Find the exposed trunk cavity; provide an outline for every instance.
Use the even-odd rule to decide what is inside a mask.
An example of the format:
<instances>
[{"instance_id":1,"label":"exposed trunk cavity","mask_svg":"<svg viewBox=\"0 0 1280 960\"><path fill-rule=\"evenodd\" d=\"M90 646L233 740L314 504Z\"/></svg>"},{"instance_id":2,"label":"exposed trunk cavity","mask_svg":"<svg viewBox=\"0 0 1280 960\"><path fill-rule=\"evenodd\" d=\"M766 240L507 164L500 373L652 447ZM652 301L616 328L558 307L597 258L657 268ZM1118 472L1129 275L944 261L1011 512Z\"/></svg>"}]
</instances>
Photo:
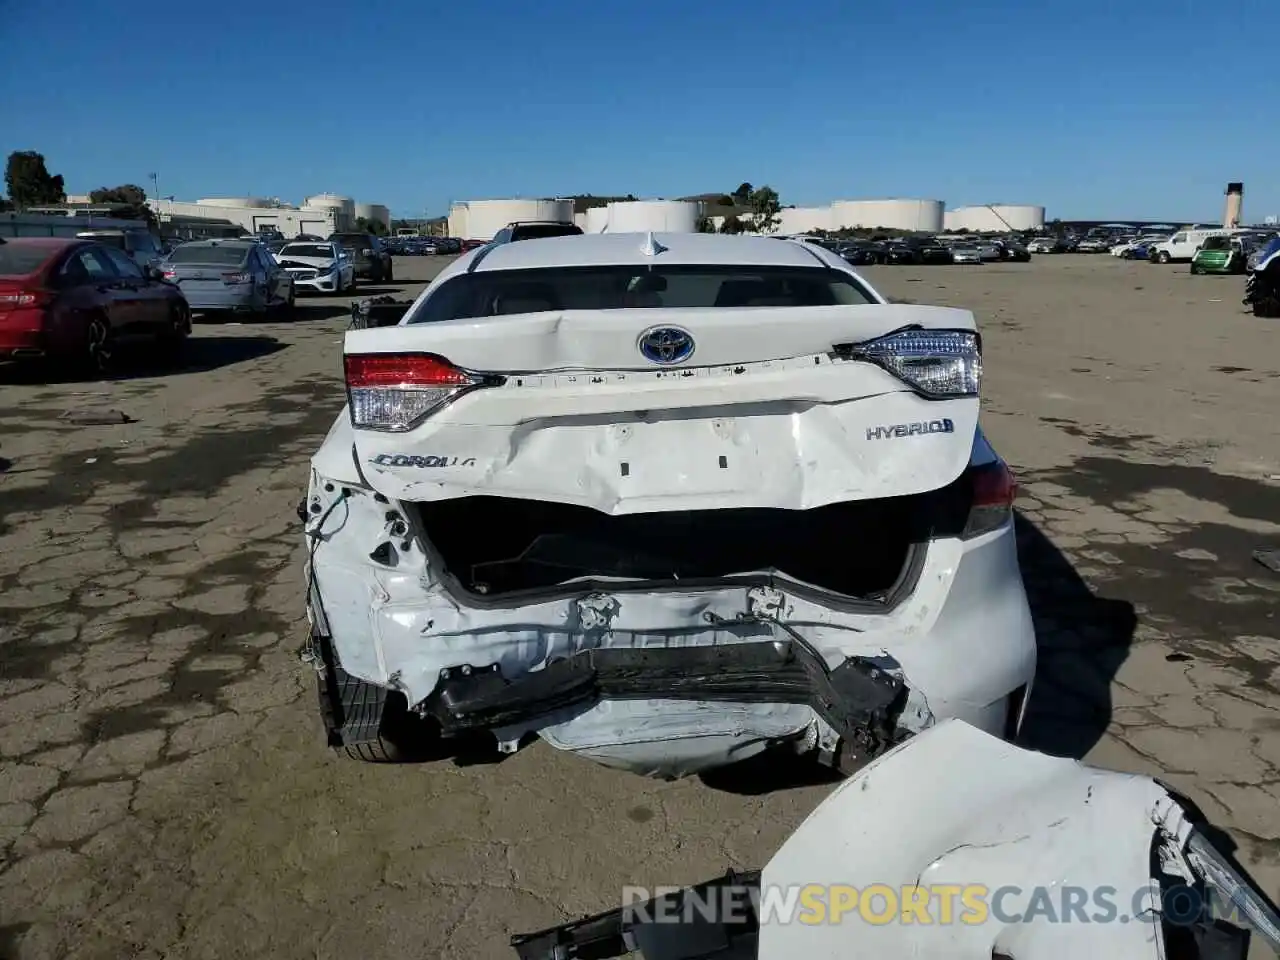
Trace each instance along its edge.
<instances>
[{"instance_id":1,"label":"exposed trunk cavity","mask_svg":"<svg viewBox=\"0 0 1280 960\"><path fill-rule=\"evenodd\" d=\"M884 603L895 597L915 572L916 545L928 540L936 519L935 494L838 503L808 510L758 509L697 510L612 516L584 507L497 497L473 497L413 504L423 531L448 569L467 592L487 596L558 587L574 581L614 581L629 585L683 582L694 584L739 575L774 575L854 599Z\"/></svg>"}]
</instances>

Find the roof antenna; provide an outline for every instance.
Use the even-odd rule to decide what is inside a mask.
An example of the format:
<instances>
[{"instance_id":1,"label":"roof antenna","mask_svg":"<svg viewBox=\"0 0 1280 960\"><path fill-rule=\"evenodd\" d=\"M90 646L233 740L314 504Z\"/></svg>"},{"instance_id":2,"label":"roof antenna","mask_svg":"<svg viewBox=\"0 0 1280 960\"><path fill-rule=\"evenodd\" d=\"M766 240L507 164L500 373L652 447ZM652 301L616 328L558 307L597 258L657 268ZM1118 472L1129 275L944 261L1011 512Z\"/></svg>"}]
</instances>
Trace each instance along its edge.
<instances>
[{"instance_id":1,"label":"roof antenna","mask_svg":"<svg viewBox=\"0 0 1280 960\"><path fill-rule=\"evenodd\" d=\"M656 239L653 232L649 231L647 234L646 239L641 252L646 256L655 256L668 249L660 244Z\"/></svg>"}]
</instances>

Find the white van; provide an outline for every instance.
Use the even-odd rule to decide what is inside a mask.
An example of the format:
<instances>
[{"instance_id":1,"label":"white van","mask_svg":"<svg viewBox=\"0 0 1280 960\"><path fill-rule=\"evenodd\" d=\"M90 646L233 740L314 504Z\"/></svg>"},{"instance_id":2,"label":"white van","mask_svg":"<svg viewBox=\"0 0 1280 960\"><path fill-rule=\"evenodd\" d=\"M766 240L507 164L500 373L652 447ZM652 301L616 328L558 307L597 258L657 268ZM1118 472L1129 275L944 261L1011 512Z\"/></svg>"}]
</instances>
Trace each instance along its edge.
<instances>
[{"instance_id":1,"label":"white van","mask_svg":"<svg viewBox=\"0 0 1280 960\"><path fill-rule=\"evenodd\" d=\"M1243 228L1212 228L1210 229L1198 229L1180 230L1167 240L1152 246L1148 257L1151 262L1168 263L1175 261L1190 261L1206 239L1212 236L1233 235L1250 232Z\"/></svg>"}]
</instances>

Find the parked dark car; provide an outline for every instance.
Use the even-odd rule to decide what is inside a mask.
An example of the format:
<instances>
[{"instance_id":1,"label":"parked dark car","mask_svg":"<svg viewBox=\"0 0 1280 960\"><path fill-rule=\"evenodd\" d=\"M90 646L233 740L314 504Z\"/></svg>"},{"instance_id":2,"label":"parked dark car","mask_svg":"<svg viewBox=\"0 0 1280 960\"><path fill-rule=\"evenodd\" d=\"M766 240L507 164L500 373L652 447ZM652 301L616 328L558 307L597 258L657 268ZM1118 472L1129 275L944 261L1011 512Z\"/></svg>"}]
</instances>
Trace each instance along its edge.
<instances>
[{"instance_id":1,"label":"parked dark car","mask_svg":"<svg viewBox=\"0 0 1280 960\"><path fill-rule=\"evenodd\" d=\"M1014 240L1006 239L998 239L994 241L999 250L1001 260L1009 262L1027 262L1031 261L1031 255L1027 248Z\"/></svg>"},{"instance_id":2,"label":"parked dark car","mask_svg":"<svg viewBox=\"0 0 1280 960\"><path fill-rule=\"evenodd\" d=\"M380 238L370 233L341 232L332 234L326 239L343 244L354 264L356 278L367 279L374 283L392 282L394 273L392 257Z\"/></svg>"},{"instance_id":3,"label":"parked dark car","mask_svg":"<svg viewBox=\"0 0 1280 960\"><path fill-rule=\"evenodd\" d=\"M886 245L884 257L884 263L899 265L910 265L922 263L921 255L917 249L905 243L891 243Z\"/></svg>"},{"instance_id":4,"label":"parked dark car","mask_svg":"<svg viewBox=\"0 0 1280 960\"><path fill-rule=\"evenodd\" d=\"M85 239L108 244L124 251L143 268L157 266L164 255L163 241L145 227L137 228L114 228L83 231L77 234L77 239Z\"/></svg>"},{"instance_id":5,"label":"parked dark car","mask_svg":"<svg viewBox=\"0 0 1280 960\"><path fill-rule=\"evenodd\" d=\"M836 251L850 264L862 266L878 264L884 262L884 252L881 245L868 242L853 242Z\"/></svg>"},{"instance_id":6,"label":"parked dark car","mask_svg":"<svg viewBox=\"0 0 1280 960\"><path fill-rule=\"evenodd\" d=\"M581 235L585 232L574 223L551 221L511 222L495 235L492 242L499 243L517 242L529 239Z\"/></svg>"},{"instance_id":7,"label":"parked dark car","mask_svg":"<svg viewBox=\"0 0 1280 960\"><path fill-rule=\"evenodd\" d=\"M922 264L953 264L953 257L950 248L936 239L928 239L919 244L918 249Z\"/></svg>"},{"instance_id":8,"label":"parked dark car","mask_svg":"<svg viewBox=\"0 0 1280 960\"><path fill-rule=\"evenodd\" d=\"M24 237L0 239L0 360L51 358L69 360L87 373L98 374L109 369L116 346L132 340L152 340L167 354L175 356L191 331L190 311L180 289L162 280L157 270L141 266L118 247L79 238Z\"/></svg>"},{"instance_id":9,"label":"parked dark car","mask_svg":"<svg viewBox=\"0 0 1280 960\"><path fill-rule=\"evenodd\" d=\"M485 245L489 241L485 241L476 239L467 239L462 241L460 246L461 252L468 252Z\"/></svg>"}]
</instances>

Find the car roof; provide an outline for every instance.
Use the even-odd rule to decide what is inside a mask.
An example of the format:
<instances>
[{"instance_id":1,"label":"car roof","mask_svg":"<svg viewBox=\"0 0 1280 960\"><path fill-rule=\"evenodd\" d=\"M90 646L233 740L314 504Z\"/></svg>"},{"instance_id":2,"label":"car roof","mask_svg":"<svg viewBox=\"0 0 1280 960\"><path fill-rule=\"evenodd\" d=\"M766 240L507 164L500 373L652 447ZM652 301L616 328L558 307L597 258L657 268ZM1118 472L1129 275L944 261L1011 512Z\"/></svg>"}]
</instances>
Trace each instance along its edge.
<instances>
[{"instance_id":1,"label":"car roof","mask_svg":"<svg viewBox=\"0 0 1280 960\"><path fill-rule=\"evenodd\" d=\"M456 262L476 272L570 266L620 265L727 264L747 266L788 266L813 268L841 261L817 245L800 241L761 236L747 237L697 233L604 233L528 239L515 243L494 245L483 248L470 258ZM650 236L661 250L653 255L646 252Z\"/></svg>"},{"instance_id":2,"label":"car roof","mask_svg":"<svg viewBox=\"0 0 1280 960\"><path fill-rule=\"evenodd\" d=\"M49 249L54 250L73 245L90 242L88 238L82 237L3 237L3 242L7 245L11 244Z\"/></svg>"},{"instance_id":3,"label":"car roof","mask_svg":"<svg viewBox=\"0 0 1280 960\"><path fill-rule=\"evenodd\" d=\"M217 238L205 238L207 239L191 240L182 245L217 246L250 246L258 244L259 241L250 239L234 238L221 239Z\"/></svg>"}]
</instances>

